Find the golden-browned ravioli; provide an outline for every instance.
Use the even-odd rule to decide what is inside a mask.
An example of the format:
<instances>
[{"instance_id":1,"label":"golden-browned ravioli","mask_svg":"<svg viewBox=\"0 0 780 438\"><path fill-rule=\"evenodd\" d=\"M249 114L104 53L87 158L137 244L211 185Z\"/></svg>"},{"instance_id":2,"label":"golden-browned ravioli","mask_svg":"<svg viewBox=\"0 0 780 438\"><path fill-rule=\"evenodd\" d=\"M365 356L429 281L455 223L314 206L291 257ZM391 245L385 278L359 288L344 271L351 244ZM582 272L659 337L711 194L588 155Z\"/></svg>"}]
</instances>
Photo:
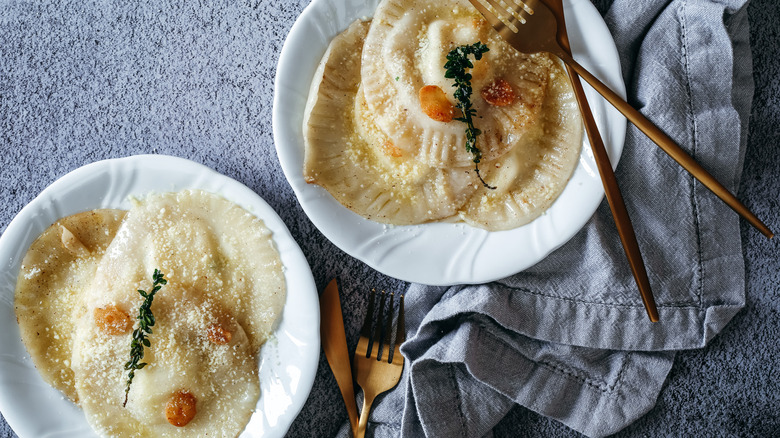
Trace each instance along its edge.
<instances>
[{"instance_id":1,"label":"golden-browned ravioli","mask_svg":"<svg viewBox=\"0 0 780 438\"><path fill-rule=\"evenodd\" d=\"M311 88L304 121L305 158L304 175L307 181L325 187L339 202L368 219L399 225L424 223L435 220L458 220L489 230L504 230L524 225L539 216L561 193L578 161L582 139L582 127L574 97L560 61L547 54L522 55L505 43L470 4L463 0L385 0L380 3L371 22L358 22L333 40L320 65ZM482 155L477 176L473 154L466 149L466 126L455 104L453 80L445 77L447 56L451 50L480 41L490 49L470 68L475 127L481 131L475 143ZM494 191L483 185L480 176L492 187Z\"/></svg>"}]
</instances>

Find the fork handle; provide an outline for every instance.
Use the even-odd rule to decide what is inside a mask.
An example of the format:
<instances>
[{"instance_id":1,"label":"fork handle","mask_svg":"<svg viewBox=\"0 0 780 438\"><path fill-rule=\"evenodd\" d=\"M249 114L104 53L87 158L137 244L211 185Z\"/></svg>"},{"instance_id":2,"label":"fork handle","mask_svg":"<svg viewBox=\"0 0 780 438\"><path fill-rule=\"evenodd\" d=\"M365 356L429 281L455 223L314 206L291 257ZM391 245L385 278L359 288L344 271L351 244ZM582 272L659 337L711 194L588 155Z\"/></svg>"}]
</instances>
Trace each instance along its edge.
<instances>
[{"instance_id":1,"label":"fork handle","mask_svg":"<svg viewBox=\"0 0 780 438\"><path fill-rule=\"evenodd\" d=\"M694 177L763 234L770 239L774 236L773 232L726 188L668 136L621 97L583 67L563 50L555 54L569 65L598 92L629 120Z\"/></svg>"},{"instance_id":2,"label":"fork handle","mask_svg":"<svg viewBox=\"0 0 780 438\"><path fill-rule=\"evenodd\" d=\"M374 400L375 396L371 394L367 394L364 390L364 400L355 436L355 438L364 438L366 433L368 418L370 410Z\"/></svg>"},{"instance_id":3,"label":"fork handle","mask_svg":"<svg viewBox=\"0 0 780 438\"><path fill-rule=\"evenodd\" d=\"M591 143L595 159L604 188L606 197L614 218L617 229L633 275L649 318L651 322L657 322L659 318L657 307L651 289L647 273L631 221L608 155L585 95L579 77L569 68L569 75L582 115L587 133Z\"/></svg>"}]
</instances>

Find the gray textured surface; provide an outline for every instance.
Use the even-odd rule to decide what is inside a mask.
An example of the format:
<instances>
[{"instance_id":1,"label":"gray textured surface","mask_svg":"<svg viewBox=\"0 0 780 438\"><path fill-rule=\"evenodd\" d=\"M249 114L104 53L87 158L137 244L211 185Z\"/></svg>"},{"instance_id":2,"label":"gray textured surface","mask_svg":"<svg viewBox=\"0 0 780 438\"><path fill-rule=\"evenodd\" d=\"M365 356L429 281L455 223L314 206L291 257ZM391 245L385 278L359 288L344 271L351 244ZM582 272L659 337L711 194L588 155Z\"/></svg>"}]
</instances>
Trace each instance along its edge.
<instances>
[{"instance_id":1,"label":"gray textured surface","mask_svg":"<svg viewBox=\"0 0 780 438\"><path fill-rule=\"evenodd\" d=\"M304 251L321 289L331 277L340 276L345 287L344 309L350 346L355 347L367 292L370 288L401 289L406 286L375 272L340 252L317 232L301 210L283 176L273 149L270 114L273 91L274 66L286 33L308 0L246 3L215 2L195 7L182 1L132 7L120 2L47 3L3 2L0 11L0 230L4 230L14 215L42 189L63 174L92 160L142 153L163 153L190 158L236 179L258 192L281 216ZM680 353L655 408L619 436L777 436L780 432L780 385L776 376L780 370L780 283L776 241L768 241L743 223L742 234L747 284L747 307L704 349ZM780 138L780 55L778 48L780 7L772 0L754 0L748 10L751 21L755 91L740 197L776 230L780 229L780 160L776 146ZM346 417L337 388L322 355L312 394L290 431L289 436L333 436ZM563 425L517 407L496 427L495 436L578 436ZM4 423L0 423L0 437L14 436ZM603 11L610 1L597 2Z\"/></svg>"}]
</instances>

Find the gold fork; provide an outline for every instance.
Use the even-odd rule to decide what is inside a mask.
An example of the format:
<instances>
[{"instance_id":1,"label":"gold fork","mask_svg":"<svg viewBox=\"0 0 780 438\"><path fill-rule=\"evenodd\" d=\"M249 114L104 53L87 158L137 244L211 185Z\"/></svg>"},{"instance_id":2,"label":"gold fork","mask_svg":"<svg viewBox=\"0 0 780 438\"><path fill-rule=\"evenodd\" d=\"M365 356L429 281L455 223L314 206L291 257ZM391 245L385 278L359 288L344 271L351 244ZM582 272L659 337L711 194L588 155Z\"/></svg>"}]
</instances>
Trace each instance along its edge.
<instances>
[{"instance_id":1,"label":"gold fork","mask_svg":"<svg viewBox=\"0 0 780 438\"><path fill-rule=\"evenodd\" d=\"M399 350L401 344L405 338L404 309L404 296L400 295L396 321L396 335L394 340L391 344L391 337L393 325L393 308L394 294L390 292L386 315L385 314L385 303L388 297L386 292L381 292L379 305L377 309L378 316L374 317L375 291L372 290L369 297L369 306L353 360L353 371L358 385L362 388L364 395L364 401L358 425L356 438L360 438L365 436L369 412L376 396L395 387L400 379L404 363L404 359Z\"/></svg>"},{"instance_id":2,"label":"gold fork","mask_svg":"<svg viewBox=\"0 0 780 438\"><path fill-rule=\"evenodd\" d=\"M594 156L605 191L605 195L613 215L617 229L633 275L649 318L651 322L657 322L659 318L657 309L646 270L632 224L608 155L587 100L579 76L567 65L567 70L582 116L588 137L592 146ZM555 16L558 23L557 39L562 49L571 54L565 23L563 0L546 0L547 5Z\"/></svg>"},{"instance_id":3,"label":"gold fork","mask_svg":"<svg viewBox=\"0 0 780 438\"><path fill-rule=\"evenodd\" d=\"M710 190L767 237L771 239L774 235L771 230L718 181L668 136L618 95L573 59L561 46L556 38L558 23L555 16L547 6L539 0L469 0L503 38L517 50L526 53L548 52L557 56L571 67L620 112L706 187Z\"/></svg>"}]
</instances>

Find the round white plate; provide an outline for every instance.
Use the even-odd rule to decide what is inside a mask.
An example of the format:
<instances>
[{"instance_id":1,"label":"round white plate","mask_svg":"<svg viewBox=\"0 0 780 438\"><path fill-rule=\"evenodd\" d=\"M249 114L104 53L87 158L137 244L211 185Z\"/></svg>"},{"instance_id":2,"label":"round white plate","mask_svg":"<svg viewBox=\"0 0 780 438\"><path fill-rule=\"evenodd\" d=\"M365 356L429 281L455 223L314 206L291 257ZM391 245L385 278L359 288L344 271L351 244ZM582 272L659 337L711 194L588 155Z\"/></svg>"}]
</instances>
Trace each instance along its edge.
<instances>
[{"instance_id":1,"label":"round white plate","mask_svg":"<svg viewBox=\"0 0 780 438\"><path fill-rule=\"evenodd\" d=\"M589 142L584 138L581 159L566 188L547 212L531 223L509 231L489 232L462 224L438 223L409 226L389 226L364 219L341 205L322 188L305 182L302 174L304 151L302 122L306 100L314 72L331 39L357 18L371 17L379 0L313 0L294 24L283 47L277 67L273 113L273 128L278 156L285 174L305 212L318 229L339 248L384 274L406 281L437 285L481 283L503 278L532 266L571 238L592 216L602 199L604 192ZM621 95L625 95L617 51L609 31L595 7L587 0L564 0L567 28L574 56L588 70ZM622 150L626 127L626 119L586 84L585 88L606 147L615 167Z\"/></svg>"},{"instance_id":2,"label":"round white plate","mask_svg":"<svg viewBox=\"0 0 780 438\"><path fill-rule=\"evenodd\" d=\"M271 231L285 269L287 296L282 318L273 338L262 347L260 361L261 395L255 412L241 437L282 437L301 409L312 387L319 359L319 310L317 290L308 263L284 224L271 207L254 192L240 183L199 164L180 158L156 155L142 155L93 163L70 172L49 186L17 215L0 238L0 363L0 410L13 430L22 438L47 436L68 437L96 437L79 408L42 380L21 341L13 306L16 280L21 261L33 240L57 219L79 212L100 208L131 208L127 196L187 189L199 189L218 194L236 203L260 218Z\"/></svg>"}]
</instances>

